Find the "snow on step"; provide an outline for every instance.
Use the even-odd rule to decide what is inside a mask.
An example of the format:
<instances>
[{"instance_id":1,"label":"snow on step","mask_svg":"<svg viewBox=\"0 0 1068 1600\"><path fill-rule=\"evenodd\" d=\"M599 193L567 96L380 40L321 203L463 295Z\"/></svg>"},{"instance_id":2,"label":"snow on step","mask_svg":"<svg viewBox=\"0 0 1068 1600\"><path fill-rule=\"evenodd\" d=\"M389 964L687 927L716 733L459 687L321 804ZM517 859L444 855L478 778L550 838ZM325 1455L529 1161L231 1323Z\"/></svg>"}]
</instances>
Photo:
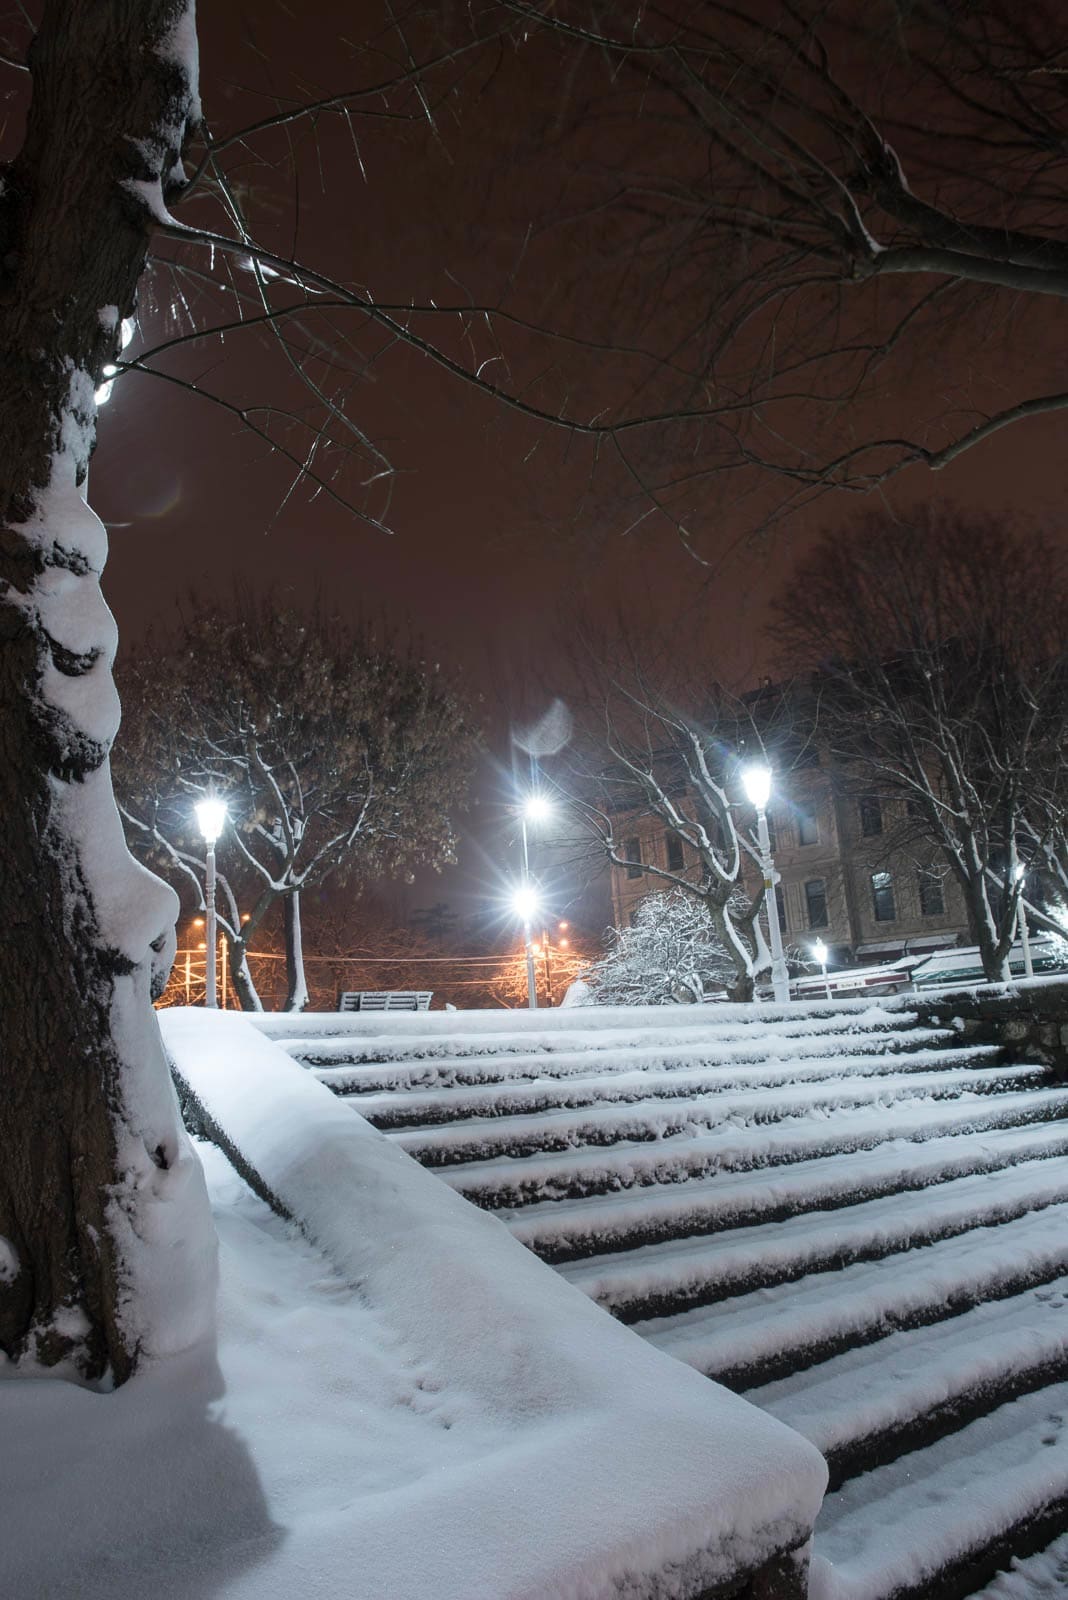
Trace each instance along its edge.
<instances>
[{"instance_id":1,"label":"snow on step","mask_svg":"<svg viewBox=\"0 0 1068 1600\"><path fill-rule=\"evenodd\" d=\"M746 1293L713 1306L632 1324L635 1331L677 1358L722 1381L753 1383L772 1380L851 1345L874 1341L899 1328L932 1323L987 1300L995 1300L1034 1285L1046 1283L1068 1272L1068 1205L1054 1205L997 1226L979 1228L899 1255L808 1275L798 1281Z\"/></svg>"},{"instance_id":2,"label":"snow on step","mask_svg":"<svg viewBox=\"0 0 1068 1600\"><path fill-rule=\"evenodd\" d=\"M945 1592L946 1573L963 1568L1000 1536L1051 1513L1063 1523L1063 1508L1068 1502L1068 1382L1010 1402L947 1438L855 1479L825 1500L818 1523L810 1600L884 1600L891 1596L931 1597Z\"/></svg>"},{"instance_id":3,"label":"snow on step","mask_svg":"<svg viewBox=\"0 0 1068 1600\"><path fill-rule=\"evenodd\" d=\"M663 1237L695 1236L763 1219L841 1205L850 1197L861 1199L902 1190L922 1189L971 1172L988 1172L1047 1155L1068 1154L1068 1125L1054 1123L911 1142L894 1138L873 1150L854 1151L762 1171L760 1175L723 1173L681 1184L666 1184L576 1200L550 1200L514 1210L503 1208L497 1212L518 1239L544 1258L555 1262L639 1245Z\"/></svg>"},{"instance_id":4,"label":"snow on step","mask_svg":"<svg viewBox=\"0 0 1068 1600\"><path fill-rule=\"evenodd\" d=\"M1068 1201L1068 1156L1055 1159L1022 1163L993 1180L985 1173L949 1180L935 1189L888 1196L823 1213L805 1213L780 1222L722 1232L697 1240L673 1240L577 1262L558 1268L565 1278L623 1320L650 1315L657 1303L696 1304L719 1298L742 1285L775 1283L826 1267L902 1252L922 1243L963 1233L976 1226L1000 1223L1025 1213Z\"/></svg>"},{"instance_id":5,"label":"snow on step","mask_svg":"<svg viewBox=\"0 0 1068 1600\"><path fill-rule=\"evenodd\" d=\"M905 1031L918 1020L914 1012L889 1008L869 1000L769 1007L722 1005L703 1009L651 1007L575 1008L532 1012L434 1013L432 1025L422 1013L395 1013L385 1021L382 1014L249 1013L250 1024L293 1054L315 1051L338 1056L347 1049L360 1053L352 1059L375 1059L366 1051L398 1052L404 1055L480 1054L608 1048L624 1039L636 1044L665 1045L716 1038L721 1040L784 1039L813 1034L843 1034L855 1029ZM379 1059L402 1058L383 1054Z\"/></svg>"},{"instance_id":6,"label":"snow on step","mask_svg":"<svg viewBox=\"0 0 1068 1600\"><path fill-rule=\"evenodd\" d=\"M392 1043L370 1051L350 1040L331 1041L322 1047L302 1041L285 1047L294 1058L315 1069L320 1080L339 1093L376 1089L463 1086L652 1069L706 1068L813 1060L839 1068L845 1055L908 1057L923 1049L954 1044L957 1035L946 1029L918 1028L906 1033L898 1031L803 1032L796 1035L754 1033L749 1037L734 1029L726 1039L708 1031L682 1043L673 1038L635 1040L624 1034L608 1035L599 1046L556 1039L534 1050L524 1039L522 1052L477 1054L434 1048L432 1040L416 1052Z\"/></svg>"},{"instance_id":7,"label":"snow on step","mask_svg":"<svg viewBox=\"0 0 1068 1600\"><path fill-rule=\"evenodd\" d=\"M884 1105L836 1113L833 1118L798 1118L782 1124L747 1128L728 1123L693 1137L532 1154L520 1159L505 1156L439 1169L441 1179L482 1206L497 1209L581 1193L602 1193L644 1185L676 1183L722 1171L745 1171L878 1146L891 1138L911 1141L1009 1127L1068 1115L1068 1089L1000 1094L993 1098L976 1097L896 1106L891 1120Z\"/></svg>"},{"instance_id":8,"label":"snow on step","mask_svg":"<svg viewBox=\"0 0 1068 1600\"><path fill-rule=\"evenodd\" d=\"M734 1127L810 1117L875 1105L887 1110L897 1101L976 1100L986 1093L1012 1089L1022 1082L1043 1080L1044 1068L1008 1065L972 1071L951 1070L889 1075L874 1080L848 1079L790 1085L724 1097L716 1094L691 1096L682 1103L646 1100L619 1105L610 1103L587 1110L548 1110L534 1114L470 1119L460 1124L400 1130L389 1136L427 1166L487 1158L495 1153L514 1154L634 1140L658 1140L730 1126Z\"/></svg>"},{"instance_id":9,"label":"snow on step","mask_svg":"<svg viewBox=\"0 0 1068 1600\"><path fill-rule=\"evenodd\" d=\"M875 1343L845 1352L821 1364L747 1392L746 1398L809 1438L826 1455L836 1457L879 1438L904 1433L912 1424L930 1424L932 1417L964 1406L987 1396L1013 1384L1030 1388L1056 1370L1068 1374L1068 1275L1009 1299L987 1303L937 1324L894 1333Z\"/></svg>"},{"instance_id":10,"label":"snow on step","mask_svg":"<svg viewBox=\"0 0 1068 1600\"><path fill-rule=\"evenodd\" d=\"M701 1064L693 1066L665 1059L662 1052L649 1052L645 1063L631 1059L631 1052L619 1050L606 1071L599 1063L594 1070L588 1056L579 1059L580 1069L565 1077L532 1073L526 1082L495 1082L473 1086L447 1085L420 1090L418 1085L403 1083L388 1091L360 1093L358 1111L378 1126L433 1125L464 1118L493 1117L607 1103L634 1103L649 1098L685 1098L844 1078L881 1078L932 1070L975 1069L999 1055L998 1045L987 1045L954 1051L919 1049L904 1058L900 1053L850 1054L834 1058L833 1065L824 1057L799 1064L792 1059L767 1059L759 1065L735 1066ZM346 1069L319 1069L316 1076L337 1092L350 1095L356 1087ZM1045 1075L1042 1067L1015 1069L1019 1076L1039 1081Z\"/></svg>"},{"instance_id":11,"label":"snow on step","mask_svg":"<svg viewBox=\"0 0 1068 1600\"><path fill-rule=\"evenodd\" d=\"M1068 1533L1056 1540L1045 1550L1033 1556L1012 1559L1007 1570L1001 1572L979 1593L973 1596L971 1600L1062 1600L1068 1592Z\"/></svg>"}]
</instances>

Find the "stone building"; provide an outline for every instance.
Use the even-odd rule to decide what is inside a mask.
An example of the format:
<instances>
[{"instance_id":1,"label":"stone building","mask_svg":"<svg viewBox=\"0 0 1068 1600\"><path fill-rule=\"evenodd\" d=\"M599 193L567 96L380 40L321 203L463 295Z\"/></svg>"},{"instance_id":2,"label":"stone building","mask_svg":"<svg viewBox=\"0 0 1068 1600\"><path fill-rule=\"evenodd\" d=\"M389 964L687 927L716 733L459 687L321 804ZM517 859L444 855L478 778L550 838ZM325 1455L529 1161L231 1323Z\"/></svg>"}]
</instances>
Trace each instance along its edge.
<instances>
[{"instance_id":1,"label":"stone building","mask_svg":"<svg viewBox=\"0 0 1068 1600\"><path fill-rule=\"evenodd\" d=\"M909 835L904 804L859 791L831 766L825 752L809 751L807 764L797 765L778 781L767 810L775 863L781 875L778 910L785 946L807 948L820 936L829 947L833 965L883 961L969 941L964 903L958 886L935 851ZM696 872L696 859L685 844L656 817L632 812L615 818L616 835L625 856L675 872ZM616 926L628 926L637 900L668 887L664 880L635 867L611 868L613 917ZM740 832L753 825L753 813L738 793ZM751 891L760 879L754 863L746 858L746 882Z\"/></svg>"}]
</instances>

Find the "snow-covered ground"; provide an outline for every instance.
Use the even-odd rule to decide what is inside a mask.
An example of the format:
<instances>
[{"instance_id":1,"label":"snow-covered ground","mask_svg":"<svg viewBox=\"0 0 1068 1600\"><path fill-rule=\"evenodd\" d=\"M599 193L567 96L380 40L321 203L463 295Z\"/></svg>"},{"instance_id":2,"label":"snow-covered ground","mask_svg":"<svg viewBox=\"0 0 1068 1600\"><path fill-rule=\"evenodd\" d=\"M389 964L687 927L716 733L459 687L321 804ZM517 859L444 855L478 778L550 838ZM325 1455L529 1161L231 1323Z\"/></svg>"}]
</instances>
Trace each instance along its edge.
<instances>
[{"instance_id":1,"label":"snow-covered ground","mask_svg":"<svg viewBox=\"0 0 1068 1600\"><path fill-rule=\"evenodd\" d=\"M761 1460L761 1423L746 1440L744 1403L723 1396L735 1428L719 1443L710 1431L704 1463L685 1440L677 1471L657 1476L657 1459L621 1461L618 1472L606 1471L606 1455L627 1445L627 1422L596 1415L581 1395L570 1408L553 1403L575 1374L534 1372L540 1353L514 1328L512 1351L486 1350L487 1375L514 1362L513 1404L458 1379L430 1340L407 1336L396 1318L254 1195L214 1146L199 1145L221 1242L218 1346L154 1365L114 1394L97 1394L63 1382L11 1378L0 1386L0 1593L23 1600L197 1600L212 1595L234 1600L427 1600L551 1600L613 1594L687 1594L694 1569L692 1505L673 1506L682 1473L729 1467L750 1499L769 1509L768 1460ZM642 1585L640 1567L650 1551L664 1561L656 1591ZM800 1449L808 1496L818 1498L818 1464ZM544 1412L528 1412L532 1382L546 1386ZM713 1533L719 1508L710 1505L707 1532ZM609 1335L624 1334L603 1316Z\"/></svg>"},{"instance_id":2,"label":"snow-covered ground","mask_svg":"<svg viewBox=\"0 0 1068 1600\"><path fill-rule=\"evenodd\" d=\"M212 1145L200 1147L221 1243L218 1342L148 1366L117 1393L94 1393L57 1380L7 1376L0 1393L0 1596L39 1600L299 1600L681 1600L804 1541L820 1504L827 1471L815 1448L780 1423L646 1344L529 1253L501 1224L442 1185L240 1017L192 1011L163 1019L168 1050L232 1153L276 1204L270 1210ZM302 1226L279 1218L279 1204Z\"/></svg>"}]
</instances>

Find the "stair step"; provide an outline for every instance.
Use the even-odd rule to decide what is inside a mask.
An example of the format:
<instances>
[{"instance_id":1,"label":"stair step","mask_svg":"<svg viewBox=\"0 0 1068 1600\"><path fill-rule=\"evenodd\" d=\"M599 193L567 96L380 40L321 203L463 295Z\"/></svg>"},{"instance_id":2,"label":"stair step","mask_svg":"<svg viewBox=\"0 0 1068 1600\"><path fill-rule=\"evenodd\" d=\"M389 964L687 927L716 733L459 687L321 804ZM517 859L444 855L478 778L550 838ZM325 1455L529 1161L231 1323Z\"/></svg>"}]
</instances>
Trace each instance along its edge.
<instances>
[{"instance_id":1,"label":"stair step","mask_svg":"<svg viewBox=\"0 0 1068 1600\"><path fill-rule=\"evenodd\" d=\"M765 1060L759 1065L688 1065L666 1061L661 1053L650 1055L647 1064L630 1062L623 1051L608 1071L582 1058L583 1070L564 1077L541 1076L525 1081L462 1086L448 1085L425 1089L403 1083L385 1092L359 1092L358 1110L378 1128L425 1127L471 1119L493 1118L614 1103L625 1104L651 1099L685 1099L812 1082L919 1074L935 1070L972 1070L993 1066L1000 1052L998 1046L974 1046L955 1051L919 1049L905 1057L899 1052L842 1055L831 1061L824 1055L799 1064L792 1060ZM353 1095L351 1084L340 1090L331 1070L316 1075L336 1092ZM1031 1080L1042 1081L1042 1067L1022 1069Z\"/></svg>"},{"instance_id":2,"label":"stair step","mask_svg":"<svg viewBox=\"0 0 1068 1600\"><path fill-rule=\"evenodd\" d=\"M782 1221L730 1230L698 1239L673 1240L611 1255L597 1256L560 1267L561 1275L622 1321L630 1322L664 1315L852 1263L904 1253L920 1245L966 1233L978 1226L995 1226L1026 1213L1068 1202L1068 1156L1019 1164L993 1182L985 1172L946 1181L935 1189L886 1196L823 1213L804 1214Z\"/></svg>"},{"instance_id":3,"label":"stair step","mask_svg":"<svg viewBox=\"0 0 1068 1600\"><path fill-rule=\"evenodd\" d=\"M693 1237L814 1212L824 1212L899 1191L923 1190L957 1176L1001 1170L1023 1161L1068 1154L1068 1124L1054 1123L931 1139L921 1143L892 1139L872 1150L855 1151L760 1171L760 1175L727 1172L681 1184L665 1184L575 1200L552 1200L498 1212L515 1236L544 1260L556 1264L688 1236Z\"/></svg>"},{"instance_id":4,"label":"stair step","mask_svg":"<svg viewBox=\"0 0 1068 1600\"><path fill-rule=\"evenodd\" d=\"M969 1600L1062 1600L1068 1593L1068 1533L1034 1555L1019 1557L1013 1553L990 1583Z\"/></svg>"},{"instance_id":5,"label":"stair step","mask_svg":"<svg viewBox=\"0 0 1068 1600\"><path fill-rule=\"evenodd\" d=\"M610 1147L541 1152L520 1160L498 1157L440 1169L441 1179L487 1210L514 1209L542 1200L604 1194L647 1185L677 1184L723 1171L748 1171L876 1147L892 1139L912 1141L1019 1126L1068 1116L1068 1089L982 1095L955 1102L939 1101L895 1106L892 1119L883 1105L841 1112L833 1118L798 1118L783 1124L745 1128L729 1122L692 1137L656 1140Z\"/></svg>"},{"instance_id":6,"label":"stair step","mask_svg":"<svg viewBox=\"0 0 1068 1600\"><path fill-rule=\"evenodd\" d=\"M1056 1204L993 1227L983 1227L894 1256L809 1275L797 1281L755 1291L696 1310L634 1324L634 1330L666 1352L733 1388L749 1388L777 1380L851 1348L872 1343L896 1330L934 1324L986 1301L997 1301L1068 1274L1068 1206Z\"/></svg>"},{"instance_id":7,"label":"stair step","mask_svg":"<svg viewBox=\"0 0 1068 1600\"><path fill-rule=\"evenodd\" d=\"M816 1531L812 1599L859 1600L964 1600L1013 1554L1038 1549L1063 1530L1068 1509L1068 1382L1010 1402L951 1436L855 1479L825 1500Z\"/></svg>"},{"instance_id":8,"label":"stair step","mask_svg":"<svg viewBox=\"0 0 1068 1600\"><path fill-rule=\"evenodd\" d=\"M641 1044L614 1035L600 1048L564 1049L558 1040L551 1050L530 1050L506 1056L442 1053L349 1059L340 1047L328 1054L320 1050L300 1052L290 1045L288 1052L314 1070L319 1079L338 1094L363 1094L519 1084L526 1080L549 1080L650 1070L711 1069L813 1060L838 1067L847 1054L909 1059L926 1049L940 1051L960 1043L951 1029L919 1028L907 1033L884 1031L801 1034L795 1037L722 1040L715 1036L680 1042L673 1039Z\"/></svg>"},{"instance_id":9,"label":"stair step","mask_svg":"<svg viewBox=\"0 0 1068 1600\"><path fill-rule=\"evenodd\" d=\"M680 1104L647 1099L624 1105L609 1103L588 1109L549 1111L527 1115L469 1119L462 1123L400 1130L388 1135L424 1165L436 1167L502 1156L516 1156L633 1141L658 1141L728 1126L769 1123L877 1105L887 1111L895 1102L977 1098L1043 1082L1047 1074L1042 1065L1008 1066L885 1075L874 1080L848 1079L782 1086L724 1097L717 1094L692 1096Z\"/></svg>"},{"instance_id":10,"label":"stair step","mask_svg":"<svg viewBox=\"0 0 1068 1600\"><path fill-rule=\"evenodd\" d=\"M1068 1275L1005 1300L982 1305L934 1325L898 1332L783 1379L746 1392L746 1398L807 1437L828 1459L835 1489L848 1477L888 1462L955 1431L998 1406L1050 1382L1068 1379Z\"/></svg>"},{"instance_id":11,"label":"stair step","mask_svg":"<svg viewBox=\"0 0 1068 1600\"><path fill-rule=\"evenodd\" d=\"M344 1061L430 1060L442 1056L494 1056L610 1049L623 1043L671 1048L686 1042L744 1041L759 1049L802 1037L844 1035L854 1031L907 1035L917 1021L916 1012L893 1010L870 1001L836 1003L826 1008L787 1009L731 1007L703 1008L696 1018L689 1008L642 1008L627 1021L618 1007L594 1015L558 1012L531 1016L531 1025L517 1025L512 1013L501 1027L452 1026L440 1015L434 1028L414 1016L394 1015L388 1027L360 1028L353 1017L329 1018L329 1025L313 1031L300 1027L301 1019L264 1015L249 1019L293 1055L314 1064Z\"/></svg>"}]
</instances>

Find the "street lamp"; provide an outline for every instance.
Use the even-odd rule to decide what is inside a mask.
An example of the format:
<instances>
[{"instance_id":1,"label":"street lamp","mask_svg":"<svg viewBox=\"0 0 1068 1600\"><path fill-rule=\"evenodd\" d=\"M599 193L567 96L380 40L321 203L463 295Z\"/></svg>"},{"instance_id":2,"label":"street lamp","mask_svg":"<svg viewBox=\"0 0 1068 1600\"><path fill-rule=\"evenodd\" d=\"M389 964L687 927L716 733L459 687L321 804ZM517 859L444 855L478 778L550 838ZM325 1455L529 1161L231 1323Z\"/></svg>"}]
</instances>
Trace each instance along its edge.
<instances>
[{"instance_id":1,"label":"street lamp","mask_svg":"<svg viewBox=\"0 0 1068 1600\"><path fill-rule=\"evenodd\" d=\"M206 983L205 1006L215 1008L217 1004L216 981L216 955L215 844L225 825L227 818L227 807L225 802L213 796L209 796L196 803L195 810L199 827L207 846L205 897L206 927Z\"/></svg>"},{"instance_id":2,"label":"street lamp","mask_svg":"<svg viewBox=\"0 0 1068 1600\"><path fill-rule=\"evenodd\" d=\"M533 792L526 796L519 808L521 829L523 874L521 887L514 897L513 904L524 925L524 934L528 997L528 1009L537 1010L537 985L531 935L531 924L540 907L540 898L530 881L528 823L542 822L552 815L552 804L543 793Z\"/></svg>"},{"instance_id":3,"label":"street lamp","mask_svg":"<svg viewBox=\"0 0 1068 1600\"><path fill-rule=\"evenodd\" d=\"M541 899L535 887L528 882L524 882L513 894L512 899L513 910L523 925L527 977L528 1005L529 1009L537 1009L537 999L534 948L531 935L531 925L541 909Z\"/></svg>"},{"instance_id":4,"label":"street lamp","mask_svg":"<svg viewBox=\"0 0 1068 1600\"><path fill-rule=\"evenodd\" d=\"M830 992L827 971L828 949L822 937L817 937L812 946L812 952L815 959L820 966L825 987L826 997L830 1000Z\"/></svg>"},{"instance_id":5,"label":"street lamp","mask_svg":"<svg viewBox=\"0 0 1068 1600\"><path fill-rule=\"evenodd\" d=\"M1015 881L1018 885L1017 912L1018 931L1022 949L1025 977L1033 979L1034 971L1023 894L1023 884L1026 873L1026 864L1020 861L1015 868Z\"/></svg>"},{"instance_id":6,"label":"street lamp","mask_svg":"<svg viewBox=\"0 0 1068 1600\"><path fill-rule=\"evenodd\" d=\"M770 769L764 765L754 765L743 768L742 779L747 797L756 810L759 857L767 905L772 982L774 997L777 1002L788 1002L790 997L789 980L783 949L775 888L780 879L773 862L766 810L771 791L772 777Z\"/></svg>"}]
</instances>

